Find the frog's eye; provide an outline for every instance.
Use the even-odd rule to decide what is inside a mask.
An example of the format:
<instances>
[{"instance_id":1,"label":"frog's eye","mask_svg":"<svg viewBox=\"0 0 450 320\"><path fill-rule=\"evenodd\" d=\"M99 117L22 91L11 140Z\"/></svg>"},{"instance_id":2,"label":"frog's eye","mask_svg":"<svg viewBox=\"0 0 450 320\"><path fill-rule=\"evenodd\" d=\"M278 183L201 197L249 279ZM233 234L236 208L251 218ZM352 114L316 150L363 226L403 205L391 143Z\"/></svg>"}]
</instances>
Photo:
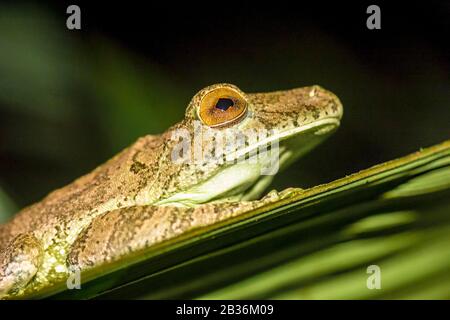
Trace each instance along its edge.
<instances>
[{"instance_id":1,"label":"frog's eye","mask_svg":"<svg viewBox=\"0 0 450 320\"><path fill-rule=\"evenodd\" d=\"M198 110L198 116L204 124L210 127L219 127L229 125L238 121L241 120L246 113L247 109L247 104L245 98L237 91L229 87L223 87L221 88L217 88L207 93L201 101Z\"/></svg>"}]
</instances>

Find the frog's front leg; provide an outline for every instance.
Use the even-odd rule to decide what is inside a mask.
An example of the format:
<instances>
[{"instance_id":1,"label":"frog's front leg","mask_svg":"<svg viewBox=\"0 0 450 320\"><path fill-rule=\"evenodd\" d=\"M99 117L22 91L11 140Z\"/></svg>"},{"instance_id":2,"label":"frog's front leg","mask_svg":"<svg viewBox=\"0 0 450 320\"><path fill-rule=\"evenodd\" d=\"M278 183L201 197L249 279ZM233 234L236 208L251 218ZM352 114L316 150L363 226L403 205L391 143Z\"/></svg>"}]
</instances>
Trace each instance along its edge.
<instances>
[{"instance_id":1,"label":"frog's front leg","mask_svg":"<svg viewBox=\"0 0 450 320\"><path fill-rule=\"evenodd\" d=\"M8 294L21 289L24 288L35 275L42 261L42 254L43 252L41 244L32 234L18 234L0 253L0 298L1 298Z\"/></svg>"},{"instance_id":2,"label":"frog's front leg","mask_svg":"<svg viewBox=\"0 0 450 320\"><path fill-rule=\"evenodd\" d=\"M208 226L276 201L288 195L283 193L271 192L261 200L238 202L221 202L205 204L192 208L169 206L155 206L151 205L118 209L96 217L72 245L68 258L68 265L84 270L99 266L105 263L116 261L130 253L134 253L153 245L168 240L197 228Z\"/></svg>"}]
</instances>

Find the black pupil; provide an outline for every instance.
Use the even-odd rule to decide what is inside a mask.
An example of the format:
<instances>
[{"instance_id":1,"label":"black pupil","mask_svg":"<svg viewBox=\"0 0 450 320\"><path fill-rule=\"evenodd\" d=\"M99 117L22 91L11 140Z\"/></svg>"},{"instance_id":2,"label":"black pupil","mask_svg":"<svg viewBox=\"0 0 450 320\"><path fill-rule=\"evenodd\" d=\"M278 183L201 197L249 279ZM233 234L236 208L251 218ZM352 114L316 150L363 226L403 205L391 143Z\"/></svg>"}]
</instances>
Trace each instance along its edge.
<instances>
[{"instance_id":1,"label":"black pupil","mask_svg":"<svg viewBox=\"0 0 450 320\"><path fill-rule=\"evenodd\" d=\"M228 98L219 98L219 99L214 107L219 109L223 111L229 110L227 109L233 106L234 106L234 102L232 99Z\"/></svg>"}]
</instances>

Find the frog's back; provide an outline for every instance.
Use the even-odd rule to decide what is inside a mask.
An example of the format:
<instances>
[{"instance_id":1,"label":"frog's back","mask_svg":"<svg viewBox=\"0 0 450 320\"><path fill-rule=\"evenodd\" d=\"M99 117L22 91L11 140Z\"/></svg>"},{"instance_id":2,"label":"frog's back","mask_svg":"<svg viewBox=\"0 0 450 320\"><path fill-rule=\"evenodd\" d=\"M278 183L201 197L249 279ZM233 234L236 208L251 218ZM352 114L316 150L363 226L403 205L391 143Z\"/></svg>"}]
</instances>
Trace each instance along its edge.
<instances>
[{"instance_id":1,"label":"frog's back","mask_svg":"<svg viewBox=\"0 0 450 320\"><path fill-rule=\"evenodd\" d=\"M38 236L49 231L66 227L79 227L86 224L85 220L89 220L105 211L133 204L133 195L137 195L139 190L153 183L157 176L158 161L160 153L163 152L164 146L161 137L148 135L139 139L132 145L121 152L117 155L88 174L79 178L70 184L54 191L48 195L41 201L23 209L8 223L0 226L0 249L4 247L10 240L18 234L32 232Z\"/></svg>"}]
</instances>

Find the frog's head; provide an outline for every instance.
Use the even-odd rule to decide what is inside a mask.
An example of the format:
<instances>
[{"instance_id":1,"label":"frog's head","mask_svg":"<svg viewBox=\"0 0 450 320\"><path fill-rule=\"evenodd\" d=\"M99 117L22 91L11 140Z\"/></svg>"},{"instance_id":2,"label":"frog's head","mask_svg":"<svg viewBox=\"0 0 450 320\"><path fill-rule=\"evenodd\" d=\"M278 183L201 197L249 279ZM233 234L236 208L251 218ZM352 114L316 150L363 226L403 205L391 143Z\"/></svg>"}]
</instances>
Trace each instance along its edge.
<instances>
[{"instance_id":1,"label":"frog's head","mask_svg":"<svg viewBox=\"0 0 450 320\"><path fill-rule=\"evenodd\" d=\"M265 93L245 93L232 84L216 84L200 90L192 99L186 111L185 120L170 130L171 134L179 130L190 133L191 139L188 144L187 153L189 159L178 165L176 186L177 192L164 199L159 203L177 203L191 205L216 200L231 199L252 199L259 196L271 181L274 174L314 147L328 136L339 126L343 111L342 104L334 94L318 86L305 87L290 90ZM176 144L172 143L172 161L177 162L173 157L183 153Z\"/></svg>"}]
</instances>

